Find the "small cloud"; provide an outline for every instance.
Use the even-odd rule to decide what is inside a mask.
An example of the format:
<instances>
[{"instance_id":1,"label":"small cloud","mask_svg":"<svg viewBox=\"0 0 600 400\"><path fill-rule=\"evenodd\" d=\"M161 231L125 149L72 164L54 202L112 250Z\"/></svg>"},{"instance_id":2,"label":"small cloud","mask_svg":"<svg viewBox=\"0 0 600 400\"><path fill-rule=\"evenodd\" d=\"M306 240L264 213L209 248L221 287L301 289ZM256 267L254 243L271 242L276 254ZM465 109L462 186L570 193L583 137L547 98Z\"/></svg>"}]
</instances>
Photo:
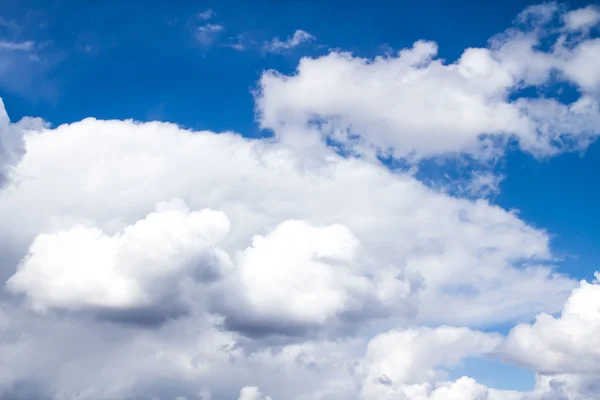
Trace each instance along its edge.
<instances>
[{"instance_id":1,"label":"small cloud","mask_svg":"<svg viewBox=\"0 0 600 400\"><path fill-rule=\"evenodd\" d=\"M500 189L500 184L505 177L501 175L495 175L492 173L481 172L473 173L472 179L467 183L466 191L473 196L478 197L488 197L495 194L499 193Z\"/></svg>"},{"instance_id":2,"label":"small cloud","mask_svg":"<svg viewBox=\"0 0 600 400\"><path fill-rule=\"evenodd\" d=\"M224 47L228 47L233 49L237 51L242 51L246 50L250 47L253 47L258 43L254 40L250 39L248 33L242 33L234 37L231 37L230 40L236 40L236 42L234 43L225 44Z\"/></svg>"},{"instance_id":3,"label":"small cloud","mask_svg":"<svg viewBox=\"0 0 600 400\"><path fill-rule=\"evenodd\" d=\"M206 46L212 44L220 32L224 30L223 26L215 24L207 24L197 28L195 34L197 41Z\"/></svg>"},{"instance_id":4,"label":"small cloud","mask_svg":"<svg viewBox=\"0 0 600 400\"><path fill-rule=\"evenodd\" d=\"M34 46L34 41L16 42L4 41L0 41L0 49L4 50L13 51L27 51L31 50Z\"/></svg>"},{"instance_id":5,"label":"small cloud","mask_svg":"<svg viewBox=\"0 0 600 400\"><path fill-rule=\"evenodd\" d=\"M600 8L593 6L587 6L589 7L582 8L568 12L563 17L566 29L571 30L577 30L588 29L600 23Z\"/></svg>"},{"instance_id":6,"label":"small cloud","mask_svg":"<svg viewBox=\"0 0 600 400\"><path fill-rule=\"evenodd\" d=\"M206 11L198 13L197 16L198 19L205 21L207 21L214 17L216 14L216 12L215 11L211 9L207 9Z\"/></svg>"},{"instance_id":7,"label":"small cloud","mask_svg":"<svg viewBox=\"0 0 600 400\"><path fill-rule=\"evenodd\" d=\"M275 37L272 41L266 43L264 47L266 51L278 53L283 51L288 50L301 44L308 41L316 40L316 37L303 30L298 29L294 33L294 34L285 41L281 41L279 37Z\"/></svg>"},{"instance_id":8,"label":"small cloud","mask_svg":"<svg viewBox=\"0 0 600 400\"><path fill-rule=\"evenodd\" d=\"M0 27L6 28L11 31L18 31L22 28L19 24L14 21L10 20L8 20L4 19L6 18L0 17Z\"/></svg>"},{"instance_id":9,"label":"small cloud","mask_svg":"<svg viewBox=\"0 0 600 400\"><path fill-rule=\"evenodd\" d=\"M235 44L230 44L226 47L229 47L235 50L239 51L243 51L245 50L245 46L241 43L233 43Z\"/></svg>"}]
</instances>

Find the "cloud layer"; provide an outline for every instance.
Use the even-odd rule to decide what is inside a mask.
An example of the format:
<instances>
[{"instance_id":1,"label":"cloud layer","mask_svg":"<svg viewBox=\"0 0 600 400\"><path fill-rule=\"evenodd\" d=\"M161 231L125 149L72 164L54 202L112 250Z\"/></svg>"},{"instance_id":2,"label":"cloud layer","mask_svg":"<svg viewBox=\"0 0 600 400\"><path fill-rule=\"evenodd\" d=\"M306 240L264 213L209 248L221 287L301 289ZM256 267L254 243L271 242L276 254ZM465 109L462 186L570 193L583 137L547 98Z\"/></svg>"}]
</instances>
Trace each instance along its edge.
<instances>
[{"instance_id":1,"label":"cloud layer","mask_svg":"<svg viewBox=\"0 0 600 400\"><path fill-rule=\"evenodd\" d=\"M422 41L393 55L367 60L340 52L301 61L293 77L266 71L256 98L260 125L274 131L275 138L251 139L232 132L190 131L169 123L87 119L53 128L34 118L11 123L2 105L0 116L0 273L6 286L0 297L0 399L89 399L388 400L591 400L600 396L600 356L594 348L600 327L600 283L577 281L556 271L549 233L483 198L488 190L497 190L497 178L481 172L472 182L460 182L475 198L458 197L430 188L409 172L393 171L373 156L377 152L412 161L463 152L484 160L500 156L511 137L523 150L546 156L587 145L598 133L598 42L589 33L600 20L597 8L569 11L547 4L527 9L517 18L517 26L492 39L488 48L468 49L452 64L436 59L436 44ZM466 360L480 357L526 367L536 375L536 385L526 392L492 389L471 377L450 378L452 370ZM579 95L571 101L550 94L536 98L517 95L525 87L543 88L553 81L574 85ZM493 332L500 324L514 326L506 335ZM551 33L554 37L547 49L538 46Z\"/></svg>"},{"instance_id":2,"label":"cloud layer","mask_svg":"<svg viewBox=\"0 0 600 400\"><path fill-rule=\"evenodd\" d=\"M587 8L561 14L557 5L551 3L527 9L519 17L520 24L492 38L487 48L467 48L456 62L448 63L437 57L437 43L419 40L411 47L389 55L368 59L357 57L349 53L337 51L323 57L302 59L294 75L287 76L271 71L263 75L257 97L257 109L261 125L276 132L281 139L305 147L312 139L311 135L326 137L360 153L376 152L414 159L426 158L442 154L466 153L479 158L495 157L509 138L516 140L523 150L542 156L584 146L596 135L600 116L598 100L600 39L588 37L589 28L597 22L597 9ZM533 99L521 93L526 88L543 89L559 82L574 86L578 93L574 99L562 99L545 95ZM563 21L561 26L555 28L553 22L557 18Z\"/></svg>"}]
</instances>

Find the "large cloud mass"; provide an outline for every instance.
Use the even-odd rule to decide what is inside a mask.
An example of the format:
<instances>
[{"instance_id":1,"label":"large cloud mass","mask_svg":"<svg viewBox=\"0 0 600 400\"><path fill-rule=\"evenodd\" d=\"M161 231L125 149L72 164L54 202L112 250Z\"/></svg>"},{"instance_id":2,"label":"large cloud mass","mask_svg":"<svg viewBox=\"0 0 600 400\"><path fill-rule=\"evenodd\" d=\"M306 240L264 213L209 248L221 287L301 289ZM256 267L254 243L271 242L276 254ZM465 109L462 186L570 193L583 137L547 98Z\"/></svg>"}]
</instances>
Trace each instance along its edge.
<instances>
[{"instance_id":1,"label":"large cloud mass","mask_svg":"<svg viewBox=\"0 0 600 400\"><path fill-rule=\"evenodd\" d=\"M590 39L587 35L590 27L597 23L597 9L588 8L562 14L564 25L557 29L551 23L556 16L557 6L549 4L528 9L518 17L522 24L493 38L488 48L467 48L456 62L450 63L436 57L438 50L437 43L419 40L410 48L371 60L336 51L324 57L302 59L294 75L288 77L273 70L263 75L257 95L257 107L261 125L274 130L281 139L296 146L308 146L315 136L325 136L361 154L372 148L401 157L424 158L443 153L467 153L478 158L496 156L507 139L515 138L523 150L539 155L550 155L565 149L581 147L598 134L597 127L600 121L598 94L600 87L600 39ZM541 90L557 81L572 85L577 89L577 97L564 103L551 97L530 98L520 93L523 88L534 87Z\"/></svg>"},{"instance_id":2,"label":"large cloud mass","mask_svg":"<svg viewBox=\"0 0 600 400\"><path fill-rule=\"evenodd\" d=\"M550 234L484 199L457 198L421 183L412 173L393 171L371 156L373 150L412 161L462 152L483 158L499 156L508 138L516 139L523 150L545 155L586 146L598 133L599 42L590 35L600 16L594 7L567 12L550 3L528 9L518 17L519 25L492 40L489 47L468 49L453 63L438 61L434 42L419 42L395 55L368 60L337 51L316 59L303 59L293 77L265 72L257 98L260 124L275 131L275 139L250 139L231 132L190 131L168 123L87 119L51 129L35 118L11 124L2 106L0 116L0 271L6 290L0 295L0 399L46 399L433 400L580 400L600 397L600 354L594 349L600 329L600 284L576 281L554 270ZM500 360L530 369L537 377L529 392L493 389L471 377L452 378L451 370L469 358ZM520 88L544 86L555 79L575 86L579 95L569 103L551 95L535 98L517 95ZM518 323L505 337L492 331L498 326ZM539 48L551 35L554 40L549 48Z\"/></svg>"}]
</instances>

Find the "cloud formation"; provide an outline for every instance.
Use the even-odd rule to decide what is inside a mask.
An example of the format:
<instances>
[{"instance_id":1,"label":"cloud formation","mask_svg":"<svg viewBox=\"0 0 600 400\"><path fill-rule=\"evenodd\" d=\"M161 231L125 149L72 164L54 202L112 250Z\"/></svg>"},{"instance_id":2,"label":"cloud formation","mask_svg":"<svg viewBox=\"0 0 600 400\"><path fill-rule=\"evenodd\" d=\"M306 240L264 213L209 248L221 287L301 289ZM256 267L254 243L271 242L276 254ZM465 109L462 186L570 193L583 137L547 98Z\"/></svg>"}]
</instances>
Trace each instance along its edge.
<instances>
[{"instance_id":1,"label":"cloud formation","mask_svg":"<svg viewBox=\"0 0 600 400\"><path fill-rule=\"evenodd\" d=\"M34 46L35 45L33 41L17 42L4 41L0 41L0 49L4 50L13 51L26 51L31 50Z\"/></svg>"},{"instance_id":2,"label":"cloud formation","mask_svg":"<svg viewBox=\"0 0 600 400\"><path fill-rule=\"evenodd\" d=\"M219 35L225 28L221 25L208 23L208 24L203 25L196 28L195 35L196 38L199 43L205 46L209 46L216 40Z\"/></svg>"},{"instance_id":3,"label":"cloud formation","mask_svg":"<svg viewBox=\"0 0 600 400\"><path fill-rule=\"evenodd\" d=\"M284 42L278 37L273 38L270 42L265 43L264 48L267 52L279 53L284 52L300 45L303 43L313 41L317 38L306 31L299 29L294 32L294 34L288 37Z\"/></svg>"},{"instance_id":4,"label":"cloud formation","mask_svg":"<svg viewBox=\"0 0 600 400\"><path fill-rule=\"evenodd\" d=\"M438 45L430 41L418 41L410 48L402 49L395 54L368 59L358 57L346 52L335 51L323 57L302 59L294 75L286 76L272 70L263 75L257 95L257 109L261 126L273 130L280 139L296 146L309 146L316 137L325 137L359 153L380 153L417 160L443 154L468 154L484 160L497 156L508 140L516 140L522 149L541 157L584 147L598 135L600 70L597 58L600 53L600 39L590 38L586 33L591 25L597 23L595 8L587 8L563 14L551 3L527 9L518 19L521 23L491 39L488 48L467 48L456 62L448 63L437 57ZM519 94L522 89L533 87L542 89L553 82L563 82L576 88L579 97L569 100L562 100L551 95L532 98ZM549 22L559 14L564 22L559 35Z\"/></svg>"},{"instance_id":5,"label":"cloud formation","mask_svg":"<svg viewBox=\"0 0 600 400\"><path fill-rule=\"evenodd\" d=\"M206 11L200 12L196 15L198 19L206 21L212 19L216 14L216 12L215 11L211 9L207 9Z\"/></svg>"},{"instance_id":6,"label":"cloud formation","mask_svg":"<svg viewBox=\"0 0 600 400\"><path fill-rule=\"evenodd\" d=\"M11 123L2 104L0 116L0 169L4 182L0 192L0 271L6 290L0 294L0 399L120 399L124 398L278 400L590 400L600 396L598 355L594 348L599 328L600 283L577 282L554 269L555 255L547 232L483 198L498 187L498 177L482 173L463 185L471 196L461 197L428 187L409 172L394 171L372 156L373 149L415 161L464 151L482 159L500 156L509 137L515 138L523 150L547 156L586 145L598 132L596 41L587 35L598 20L595 7L569 11L547 4L528 9L517 18L520 25L493 39L488 48L466 49L458 61L448 64L436 59L436 44L421 41L393 56L367 60L340 52L301 61L296 76L265 72L256 98L261 126L274 130L274 139L246 138L234 132L191 131L170 123L88 119L51 128L35 118ZM450 378L452 370L467 359L482 357L527 367L536 374L536 385L526 392L493 389L471 377ZM519 88L546 85L552 78L575 85L580 96L569 103L553 97L512 98ZM561 20L552 48L539 49L551 19ZM505 336L494 332L495 326L520 322ZM209 23L204 33L222 31ZM364 156L343 153L340 145Z\"/></svg>"},{"instance_id":7,"label":"cloud formation","mask_svg":"<svg viewBox=\"0 0 600 400\"><path fill-rule=\"evenodd\" d=\"M180 200L158 204L156 211L111 237L97 228L77 225L68 230L38 235L34 240L27 255L18 267L17 271L7 282L7 286L12 292L25 294L31 308L38 312L44 312L49 308L72 310L93 310L101 314L118 316L121 311L135 315L139 311L153 314L159 320L170 316L161 314L177 312L186 305L178 303L192 300L179 298L189 295L193 297L197 289L195 284L207 284L220 278L231 266L230 257L216 246L229 231L229 221L223 213L207 210L190 212Z\"/></svg>"}]
</instances>

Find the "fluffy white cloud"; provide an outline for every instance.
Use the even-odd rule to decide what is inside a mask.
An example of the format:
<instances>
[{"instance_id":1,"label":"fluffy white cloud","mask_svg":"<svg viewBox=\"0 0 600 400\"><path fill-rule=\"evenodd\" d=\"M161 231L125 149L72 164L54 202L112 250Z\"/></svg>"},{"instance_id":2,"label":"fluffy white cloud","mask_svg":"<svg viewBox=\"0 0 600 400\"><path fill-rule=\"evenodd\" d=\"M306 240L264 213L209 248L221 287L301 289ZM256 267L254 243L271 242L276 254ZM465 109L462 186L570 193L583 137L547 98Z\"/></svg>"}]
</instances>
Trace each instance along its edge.
<instances>
[{"instance_id":1,"label":"fluffy white cloud","mask_svg":"<svg viewBox=\"0 0 600 400\"><path fill-rule=\"evenodd\" d=\"M540 314L533 324L521 324L512 329L503 347L505 355L509 360L528 367L542 374L550 375L583 373L590 374L600 374L600 353L599 349L600 321L600 286L597 282L591 283L582 280L579 288L575 289L565 304L561 316L557 318L547 314Z\"/></svg>"},{"instance_id":2,"label":"fluffy white cloud","mask_svg":"<svg viewBox=\"0 0 600 400\"><path fill-rule=\"evenodd\" d=\"M472 331L466 328L442 327L436 329L424 328L391 331L377 336L369 342L366 358L366 376L361 397L366 400L403 399L409 400L442 399L487 399L488 389L469 379L464 379L451 383L441 383L445 378L445 372L439 367L450 367L460 362L463 358L492 352L500 343L502 338L498 335Z\"/></svg>"},{"instance_id":3,"label":"fluffy white cloud","mask_svg":"<svg viewBox=\"0 0 600 400\"><path fill-rule=\"evenodd\" d=\"M42 312L50 308L60 308L70 310L92 309L109 310L125 310L146 309L160 313L169 311L163 309L190 290L189 285L199 282L209 283L219 278L231 268L231 262L227 254L215 247L229 231L229 221L223 213L208 210L190 212L180 200L158 204L156 212L128 227L121 233L110 236L94 227L75 226L71 229L37 236L16 272L7 282L8 289L16 293L25 293L33 310Z\"/></svg>"},{"instance_id":4,"label":"fluffy white cloud","mask_svg":"<svg viewBox=\"0 0 600 400\"><path fill-rule=\"evenodd\" d=\"M0 99L0 188L15 164L19 162L24 152L23 136L26 131L43 129L45 125L43 121L37 118L33 118L27 117L16 123L11 123L3 103L2 99Z\"/></svg>"},{"instance_id":5,"label":"fluffy white cloud","mask_svg":"<svg viewBox=\"0 0 600 400\"><path fill-rule=\"evenodd\" d=\"M244 138L229 133L187 132L169 124L119 121L87 120L25 135L26 153L14 171L13 179L0 197L0 234L5 251L3 270L7 278L14 273L16 261L25 256L30 245L39 234L70 231L78 225L94 226L110 238L151 213L157 203L176 197L180 198L193 210L211 209L223 211L231 221L231 231L219 246L232 257L250 247L239 263L240 272L246 266L247 276L282 276L274 268L302 274L281 252L262 250L293 234L298 234L297 248L287 243L285 248L305 261L295 265L310 268L324 264L306 260L319 248L307 248L300 244L317 231L304 225L287 225L297 228L276 231L278 226L288 220L300 220L317 227L344 225L360 245L360 258L355 260L347 249L342 255L349 268L327 267L315 281L326 287L354 287L358 283L370 281L378 303L390 304L410 287L412 305L396 316L405 318L411 307L418 319L434 323L488 323L533 315L541 311L557 312L574 283L536 262L551 257L546 234L527 225L514 214L481 200L475 201L454 198L431 190L408 175L393 174L383 167L359 160L342 158L329 149L322 148L323 159L306 159L278 144ZM276 300L266 281L264 288L245 290L249 294L263 293L267 299ZM341 227L324 232L334 232L338 243L346 243L349 233ZM358 309L345 303L328 311ZM252 300L258 309L265 310L265 300ZM251 240L257 234L266 236L253 246ZM346 284L343 276L355 276ZM373 303L373 295L361 297ZM314 313L328 313L326 307ZM276 315L287 309L282 305Z\"/></svg>"},{"instance_id":6,"label":"fluffy white cloud","mask_svg":"<svg viewBox=\"0 0 600 400\"><path fill-rule=\"evenodd\" d=\"M583 8L578 9L565 13L563 17L566 27L570 30L580 30L584 28L588 28L594 26L600 22L600 10L595 5L590 5L590 6Z\"/></svg>"},{"instance_id":7,"label":"fluffy white cloud","mask_svg":"<svg viewBox=\"0 0 600 400\"><path fill-rule=\"evenodd\" d=\"M252 243L236 260L237 283L235 292L240 293L237 302L228 305L230 316L229 326L242 325L252 325L263 330L275 329L279 326L286 330L325 326L333 327L340 319L348 324L353 320L357 322L377 316L402 315L409 309L408 301L411 294L411 282L399 276L397 269L390 269L370 263L359 241L347 227L339 224L321 227L313 226L305 222L291 220L281 224L272 232L265 236L254 236Z\"/></svg>"},{"instance_id":8,"label":"fluffy white cloud","mask_svg":"<svg viewBox=\"0 0 600 400\"><path fill-rule=\"evenodd\" d=\"M312 41L317 39L316 37L305 31L300 29L295 31L293 35L289 37L285 41L281 41L278 36L274 38L269 42L265 43L264 48L267 51L277 53L285 51L295 47L303 43Z\"/></svg>"},{"instance_id":9,"label":"fluffy white cloud","mask_svg":"<svg viewBox=\"0 0 600 400\"><path fill-rule=\"evenodd\" d=\"M240 392L240 396L238 400L270 400L272 399L268 396L264 396L257 387L243 387Z\"/></svg>"},{"instance_id":10,"label":"fluffy white cloud","mask_svg":"<svg viewBox=\"0 0 600 400\"><path fill-rule=\"evenodd\" d=\"M295 146L308 146L318 137L324 136L360 153L368 153L373 149L399 157L420 158L453 153L468 153L483 159L497 155L506 141L513 137L517 139L522 149L541 155L553 154L573 146L585 146L590 138L597 136L600 119L597 90L600 83L598 39L563 34L550 49L537 49L552 31L543 27L532 30L523 27L510 30L492 39L488 48L469 48L452 64L436 58L438 49L434 42L420 41L396 54L367 59L336 51L322 57L302 59L294 75L286 76L271 70L262 76L257 97L257 109L262 127L272 129L280 139ZM530 86L541 86L556 78L577 85L581 96L576 102L562 102L553 98L533 99L521 96L517 90ZM552 16L556 11L554 7L543 6L529 10L526 14L538 18L548 13ZM572 28L584 28L578 13L565 16Z\"/></svg>"}]
</instances>

